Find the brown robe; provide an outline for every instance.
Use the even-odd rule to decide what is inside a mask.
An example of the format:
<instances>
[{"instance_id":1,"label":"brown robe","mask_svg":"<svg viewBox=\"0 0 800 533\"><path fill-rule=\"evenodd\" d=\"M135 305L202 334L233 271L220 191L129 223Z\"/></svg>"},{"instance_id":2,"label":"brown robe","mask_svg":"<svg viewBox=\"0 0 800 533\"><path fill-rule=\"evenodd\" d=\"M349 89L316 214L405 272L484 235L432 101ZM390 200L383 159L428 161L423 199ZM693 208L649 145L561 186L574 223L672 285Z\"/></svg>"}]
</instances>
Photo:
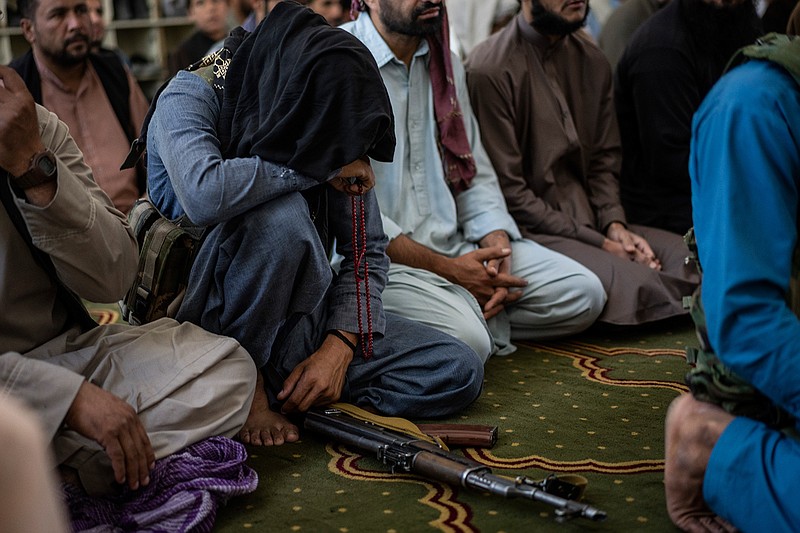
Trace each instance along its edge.
<instances>
[{"instance_id":1,"label":"brown robe","mask_svg":"<svg viewBox=\"0 0 800 533\"><path fill-rule=\"evenodd\" d=\"M598 275L608 295L608 302L598 321L622 325L643 323L683 314L682 297L691 294L699 280L694 268L683 263L688 251L678 235L650 228L629 225L630 230L645 237L664 267L660 272L610 254L601 248L607 227L613 222L627 223L620 201L618 180L622 152L613 104L611 68L601 51L581 32L576 32L551 45L547 38L535 31L520 14L517 19L474 49L466 63L471 102L480 124L483 142L496 170L509 210L524 236L575 259Z\"/></svg>"}]
</instances>

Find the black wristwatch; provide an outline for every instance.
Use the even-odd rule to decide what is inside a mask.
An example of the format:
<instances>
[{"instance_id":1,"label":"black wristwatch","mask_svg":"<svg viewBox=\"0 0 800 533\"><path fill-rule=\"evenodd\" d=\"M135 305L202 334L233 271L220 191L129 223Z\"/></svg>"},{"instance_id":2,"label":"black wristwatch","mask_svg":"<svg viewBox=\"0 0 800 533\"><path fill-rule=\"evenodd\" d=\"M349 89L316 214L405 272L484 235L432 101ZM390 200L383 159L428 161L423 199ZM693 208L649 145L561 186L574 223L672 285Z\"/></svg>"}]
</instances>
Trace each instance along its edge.
<instances>
[{"instance_id":1,"label":"black wristwatch","mask_svg":"<svg viewBox=\"0 0 800 533\"><path fill-rule=\"evenodd\" d=\"M49 150L45 150L37 153L31 158L31 162L28 169L22 175L18 176L12 177L15 185L24 190L39 185L57 180L57 163L54 154Z\"/></svg>"}]
</instances>

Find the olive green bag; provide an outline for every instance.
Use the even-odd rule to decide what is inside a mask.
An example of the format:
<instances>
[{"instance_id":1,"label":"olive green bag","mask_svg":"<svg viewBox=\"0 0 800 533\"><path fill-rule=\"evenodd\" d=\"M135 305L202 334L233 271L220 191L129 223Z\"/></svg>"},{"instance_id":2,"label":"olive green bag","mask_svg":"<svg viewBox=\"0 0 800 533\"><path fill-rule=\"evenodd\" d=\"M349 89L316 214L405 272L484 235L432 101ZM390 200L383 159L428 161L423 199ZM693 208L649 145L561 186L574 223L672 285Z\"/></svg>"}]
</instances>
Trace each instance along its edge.
<instances>
[{"instance_id":1,"label":"olive green bag","mask_svg":"<svg viewBox=\"0 0 800 533\"><path fill-rule=\"evenodd\" d=\"M137 201L129 215L129 223L134 231L140 251L136 280L120 304L123 319L133 325L139 325L164 317L174 317L182 301L187 285L193 261L202 241L204 228L191 224L185 216L173 222L164 217L148 199L143 198Z\"/></svg>"}]
</instances>

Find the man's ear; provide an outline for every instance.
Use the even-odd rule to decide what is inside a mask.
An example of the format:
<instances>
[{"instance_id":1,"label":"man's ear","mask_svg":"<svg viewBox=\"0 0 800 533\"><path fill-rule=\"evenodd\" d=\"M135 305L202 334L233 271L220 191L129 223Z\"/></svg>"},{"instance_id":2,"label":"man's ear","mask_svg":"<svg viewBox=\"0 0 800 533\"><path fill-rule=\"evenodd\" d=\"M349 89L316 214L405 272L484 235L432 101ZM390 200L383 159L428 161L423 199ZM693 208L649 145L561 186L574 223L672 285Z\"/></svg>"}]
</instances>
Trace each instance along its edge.
<instances>
[{"instance_id":1,"label":"man's ear","mask_svg":"<svg viewBox=\"0 0 800 533\"><path fill-rule=\"evenodd\" d=\"M22 30L24 36L28 43L32 46L36 40L35 37L34 24L32 20L27 18L22 18L20 22L20 26Z\"/></svg>"}]
</instances>

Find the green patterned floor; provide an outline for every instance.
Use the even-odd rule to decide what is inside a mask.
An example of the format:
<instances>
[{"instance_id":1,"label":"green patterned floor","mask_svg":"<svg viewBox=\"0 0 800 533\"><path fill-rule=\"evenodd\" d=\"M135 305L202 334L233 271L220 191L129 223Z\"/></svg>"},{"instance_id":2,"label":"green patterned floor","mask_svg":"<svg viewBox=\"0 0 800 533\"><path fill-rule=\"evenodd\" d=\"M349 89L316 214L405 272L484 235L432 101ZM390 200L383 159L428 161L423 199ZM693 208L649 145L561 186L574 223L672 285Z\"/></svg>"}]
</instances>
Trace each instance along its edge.
<instances>
[{"instance_id":1,"label":"green patterned floor","mask_svg":"<svg viewBox=\"0 0 800 533\"><path fill-rule=\"evenodd\" d=\"M586 501L608 512L609 519L601 524L578 519L564 524L555 523L551 508L535 502L513 501L453 488L407 475L391 475L377 460L306 434L300 443L272 448L250 448L249 464L259 473L260 483L256 493L232 500L220 511L215 532L263 531L345 532L468 531L497 532L536 531L675 531L666 514L663 493L663 422L667 407L674 397L685 389L681 381L687 367L682 355L685 344L695 344L694 334L687 320L666 325L612 334L588 334L569 342L524 345L512 356L493 358L487 363L484 393L475 404L452 422L494 424L500 427L499 443L491 450L464 449L466 456L491 466L496 473L514 476L523 473L540 479L550 472L577 472L589 479Z\"/></svg>"}]
</instances>

